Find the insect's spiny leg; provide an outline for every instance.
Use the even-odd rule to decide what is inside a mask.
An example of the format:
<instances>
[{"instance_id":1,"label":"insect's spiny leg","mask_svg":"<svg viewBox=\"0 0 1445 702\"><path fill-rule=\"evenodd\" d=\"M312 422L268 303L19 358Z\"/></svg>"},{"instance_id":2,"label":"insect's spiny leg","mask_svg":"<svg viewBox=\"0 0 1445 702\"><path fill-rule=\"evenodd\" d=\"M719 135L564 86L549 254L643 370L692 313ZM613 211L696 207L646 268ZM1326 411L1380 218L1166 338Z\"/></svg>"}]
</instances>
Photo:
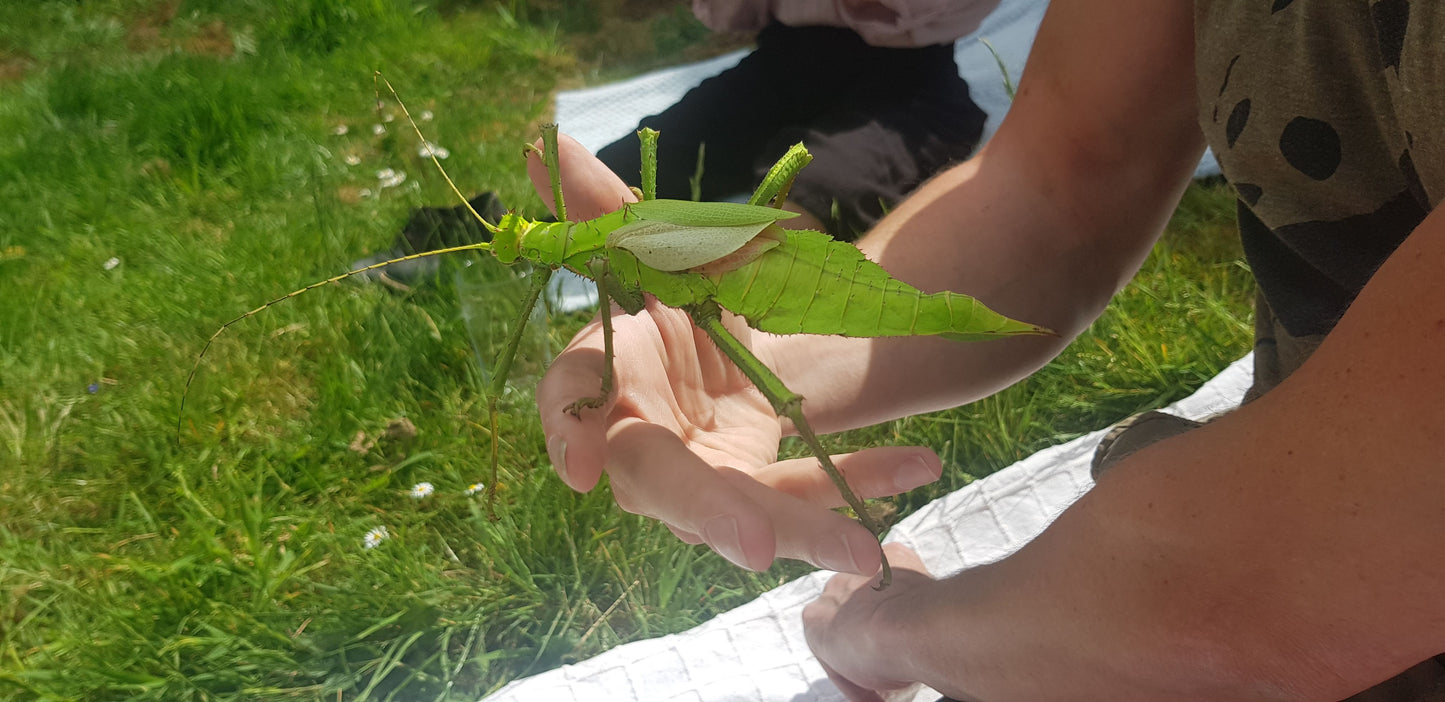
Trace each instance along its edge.
<instances>
[{"instance_id":1,"label":"insect's spiny leg","mask_svg":"<svg viewBox=\"0 0 1445 702\"><path fill-rule=\"evenodd\" d=\"M637 132L640 142L641 184L642 200L656 200L657 162L657 153L659 132L650 128L643 128Z\"/></svg>"},{"instance_id":2,"label":"insect's spiny leg","mask_svg":"<svg viewBox=\"0 0 1445 702\"><path fill-rule=\"evenodd\" d=\"M488 389L487 403L491 436L491 478L487 490L487 503L489 518L496 520L495 503L499 475L498 400L504 389L517 351L533 310L546 287L552 273L550 268L540 267L530 278L530 284L521 306L519 315L508 335L508 339L495 365Z\"/></svg>"},{"instance_id":3,"label":"insect's spiny leg","mask_svg":"<svg viewBox=\"0 0 1445 702\"><path fill-rule=\"evenodd\" d=\"M558 221L568 221L560 176L560 162L558 140L558 126L554 123L548 123L541 126L543 146L542 158L549 175L551 189L553 194L555 211Z\"/></svg>"},{"instance_id":4,"label":"insect's spiny leg","mask_svg":"<svg viewBox=\"0 0 1445 702\"><path fill-rule=\"evenodd\" d=\"M747 203L754 205L766 205L772 202L774 207L781 208L794 181L801 169L810 163L812 157L801 142L792 146L771 168Z\"/></svg>"},{"instance_id":5,"label":"insect's spiny leg","mask_svg":"<svg viewBox=\"0 0 1445 702\"><path fill-rule=\"evenodd\" d=\"M876 521L833 463L830 456L818 440L802 411L802 397L788 389L776 375L726 328L721 319L720 309L715 302L710 301L691 307L688 312L694 321L753 383L768 400L776 413L791 420L798 433L861 523L876 537L882 538L882 525ZM882 576L877 590L885 588L891 583L891 568L885 553L881 555Z\"/></svg>"},{"instance_id":6,"label":"insect's spiny leg","mask_svg":"<svg viewBox=\"0 0 1445 702\"><path fill-rule=\"evenodd\" d=\"M599 315L603 331L604 353L604 364L599 395L594 397L580 398L563 410L578 418L582 409L593 409L603 407L613 391L614 375L614 355L613 328L611 316L611 305L605 281L609 271L606 260L599 258L587 263L597 287L599 303Z\"/></svg>"},{"instance_id":7,"label":"insect's spiny leg","mask_svg":"<svg viewBox=\"0 0 1445 702\"><path fill-rule=\"evenodd\" d=\"M798 401L791 403L779 413L790 419L799 435L818 459L820 464L853 510L862 524L876 537L881 538L883 529L848 485L840 472L832 462L830 456L818 440L802 412L801 397L797 397ZM887 587L891 582L891 567L885 553L880 555L882 572L880 582L874 589L881 590Z\"/></svg>"}]
</instances>

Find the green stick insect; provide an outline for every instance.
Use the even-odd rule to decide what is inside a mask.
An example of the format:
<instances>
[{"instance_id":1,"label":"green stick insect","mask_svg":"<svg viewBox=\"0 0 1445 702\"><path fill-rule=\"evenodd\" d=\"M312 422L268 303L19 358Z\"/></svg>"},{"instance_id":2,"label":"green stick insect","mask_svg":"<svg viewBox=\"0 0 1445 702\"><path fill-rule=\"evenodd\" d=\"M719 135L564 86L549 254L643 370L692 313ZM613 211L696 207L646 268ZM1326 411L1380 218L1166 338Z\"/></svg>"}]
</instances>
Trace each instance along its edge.
<instances>
[{"instance_id":1,"label":"green stick insect","mask_svg":"<svg viewBox=\"0 0 1445 702\"><path fill-rule=\"evenodd\" d=\"M493 436L488 504L494 502L498 466L497 405L526 324L553 271L561 267L595 281L603 314L604 368L598 395L577 401L565 410L573 415L603 406L613 389L613 333L608 300L614 300L627 315L641 311L649 294L665 305L686 311L696 324L766 397L776 414L788 419L863 525L880 538L883 530L843 478L805 418L802 400L723 325L723 310L741 317L752 328L776 334L814 334L865 337L932 335L959 341L976 341L1028 334L1052 334L1048 329L1003 317L971 297L953 292L925 293L893 277L851 245L817 231L786 229L785 222L797 214L780 209L797 173L812 160L803 144L794 145L771 169L747 204L656 200L656 131L639 131L642 152L641 201L585 222L568 222L558 166L557 125L543 126L541 156L548 171L558 222L537 222L510 212L494 226L472 211L493 241L415 254L354 270L288 293L226 323L210 337L185 384L188 389L207 349L226 328L277 303L347 277L406 260L469 250L490 251L504 265L525 261L536 267L520 312L492 375L487 404ZM462 203L467 201L433 156L435 164ZM885 556L880 589L891 581L891 570ZM418 138L428 143L412 120Z\"/></svg>"}]
</instances>

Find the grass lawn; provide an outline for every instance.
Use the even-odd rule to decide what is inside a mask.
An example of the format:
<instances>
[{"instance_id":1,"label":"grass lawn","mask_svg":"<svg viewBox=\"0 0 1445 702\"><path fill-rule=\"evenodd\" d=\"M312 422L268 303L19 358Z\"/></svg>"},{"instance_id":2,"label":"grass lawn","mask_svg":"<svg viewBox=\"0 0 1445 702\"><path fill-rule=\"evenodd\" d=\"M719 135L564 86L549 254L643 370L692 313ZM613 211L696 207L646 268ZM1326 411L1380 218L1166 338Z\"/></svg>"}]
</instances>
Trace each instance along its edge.
<instances>
[{"instance_id":1,"label":"grass lawn","mask_svg":"<svg viewBox=\"0 0 1445 702\"><path fill-rule=\"evenodd\" d=\"M544 212L522 172L519 146L533 138L557 87L687 54L712 40L671 6L638 21L652 39L649 51L623 56L600 40L617 29L595 3L442 3L433 7L377 0L52 2L16 3L0 26L0 526L0 699L473 699L510 681L628 641L683 630L806 571L794 563L751 574L614 507L606 489L575 495L551 474L526 383L503 397L499 520L466 488L485 479L492 438L486 426L482 377L454 280L466 258L446 261L435 282L401 293L379 285L341 284L300 297L232 327L210 350L176 432L182 385L207 336L225 320L387 247L413 206L453 204L388 96L373 93L372 70L383 69L435 143L451 151L445 165L464 190L494 190L522 212ZM884 442L928 444L940 450L948 466L941 484L894 500L900 514L1045 446L1185 395L1249 349L1252 284L1233 232L1233 196L1220 185L1191 188L1168 234L1106 316L1045 371L999 396L964 408L826 438L835 450ZM584 319L556 318L547 333L560 345ZM436 491L421 500L409 493L423 481ZM366 536L384 526L387 537L367 549Z\"/></svg>"}]
</instances>

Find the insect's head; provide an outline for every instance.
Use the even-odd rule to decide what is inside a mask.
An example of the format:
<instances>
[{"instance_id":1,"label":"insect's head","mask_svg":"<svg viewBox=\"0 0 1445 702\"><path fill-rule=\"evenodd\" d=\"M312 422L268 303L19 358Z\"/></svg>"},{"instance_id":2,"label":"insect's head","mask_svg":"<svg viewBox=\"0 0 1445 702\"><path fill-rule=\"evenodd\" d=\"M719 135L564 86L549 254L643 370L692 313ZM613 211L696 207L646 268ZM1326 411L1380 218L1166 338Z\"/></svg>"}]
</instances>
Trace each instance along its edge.
<instances>
[{"instance_id":1,"label":"insect's head","mask_svg":"<svg viewBox=\"0 0 1445 702\"><path fill-rule=\"evenodd\" d=\"M492 251L499 261L506 264L514 263L520 257L520 243L526 232L536 224L514 213L508 213L501 219L493 233Z\"/></svg>"}]
</instances>

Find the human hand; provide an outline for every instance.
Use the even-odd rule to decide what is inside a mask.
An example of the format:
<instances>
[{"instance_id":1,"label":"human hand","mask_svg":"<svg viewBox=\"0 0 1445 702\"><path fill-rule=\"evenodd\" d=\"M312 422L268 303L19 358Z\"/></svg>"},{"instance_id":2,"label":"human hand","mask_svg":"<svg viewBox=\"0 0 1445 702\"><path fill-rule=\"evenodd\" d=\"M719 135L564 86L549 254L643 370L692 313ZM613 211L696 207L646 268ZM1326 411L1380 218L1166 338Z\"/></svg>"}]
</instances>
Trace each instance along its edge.
<instances>
[{"instance_id":1,"label":"human hand","mask_svg":"<svg viewBox=\"0 0 1445 702\"><path fill-rule=\"evenodd\" d=\"M830 579L819 598L805 607L802 614L806 639L810 648L830 678L851 702L878 702L908 698L917 690L917 683L906 679L906 675L886 653L896 653L879 644L878 627L889 625L883 612L886 606L917 596L919 586L933 582L917 553L902 544L890 543L884 547L894 573L892 585L881 591L874 589L877 575L839 574Z\"/></svg>"},{"instance_id":2,"label":"human hand","mask_svg":"<svg viewBox=\"0 0 1445 702\"><path fill-rule=\"evenodd\" d=\"M881 552L873 535L857 523L831 510L845 502L813 458L776 461L783 426L766 400L683 312L650 301L639 315L615 314L614 391L602 409L585 409L577 418L563 411L580 398L597 394L603 366L601 325L594 321L558 356L540 382L536 395L550 458L565 483L580 491L590 490L606 470L617 503L622 509L659 519L687 543L705 543L736 565L755 570L766 569L777 556L798 559L835 571L872 574L879 569ZM895 494L937 480L942 465L932 451L917 447L879 447L833 459L857 494L866 498ZM612 211L633 198L621 180L565 134L559 138L560 169L569 216L581 220ZM551 204L549 178L535 153L528 158L529 173L544 201ZM734 318L729 329L768 362L766 352L751 343L753 332Z\"/></svg>"}]
</instances>

